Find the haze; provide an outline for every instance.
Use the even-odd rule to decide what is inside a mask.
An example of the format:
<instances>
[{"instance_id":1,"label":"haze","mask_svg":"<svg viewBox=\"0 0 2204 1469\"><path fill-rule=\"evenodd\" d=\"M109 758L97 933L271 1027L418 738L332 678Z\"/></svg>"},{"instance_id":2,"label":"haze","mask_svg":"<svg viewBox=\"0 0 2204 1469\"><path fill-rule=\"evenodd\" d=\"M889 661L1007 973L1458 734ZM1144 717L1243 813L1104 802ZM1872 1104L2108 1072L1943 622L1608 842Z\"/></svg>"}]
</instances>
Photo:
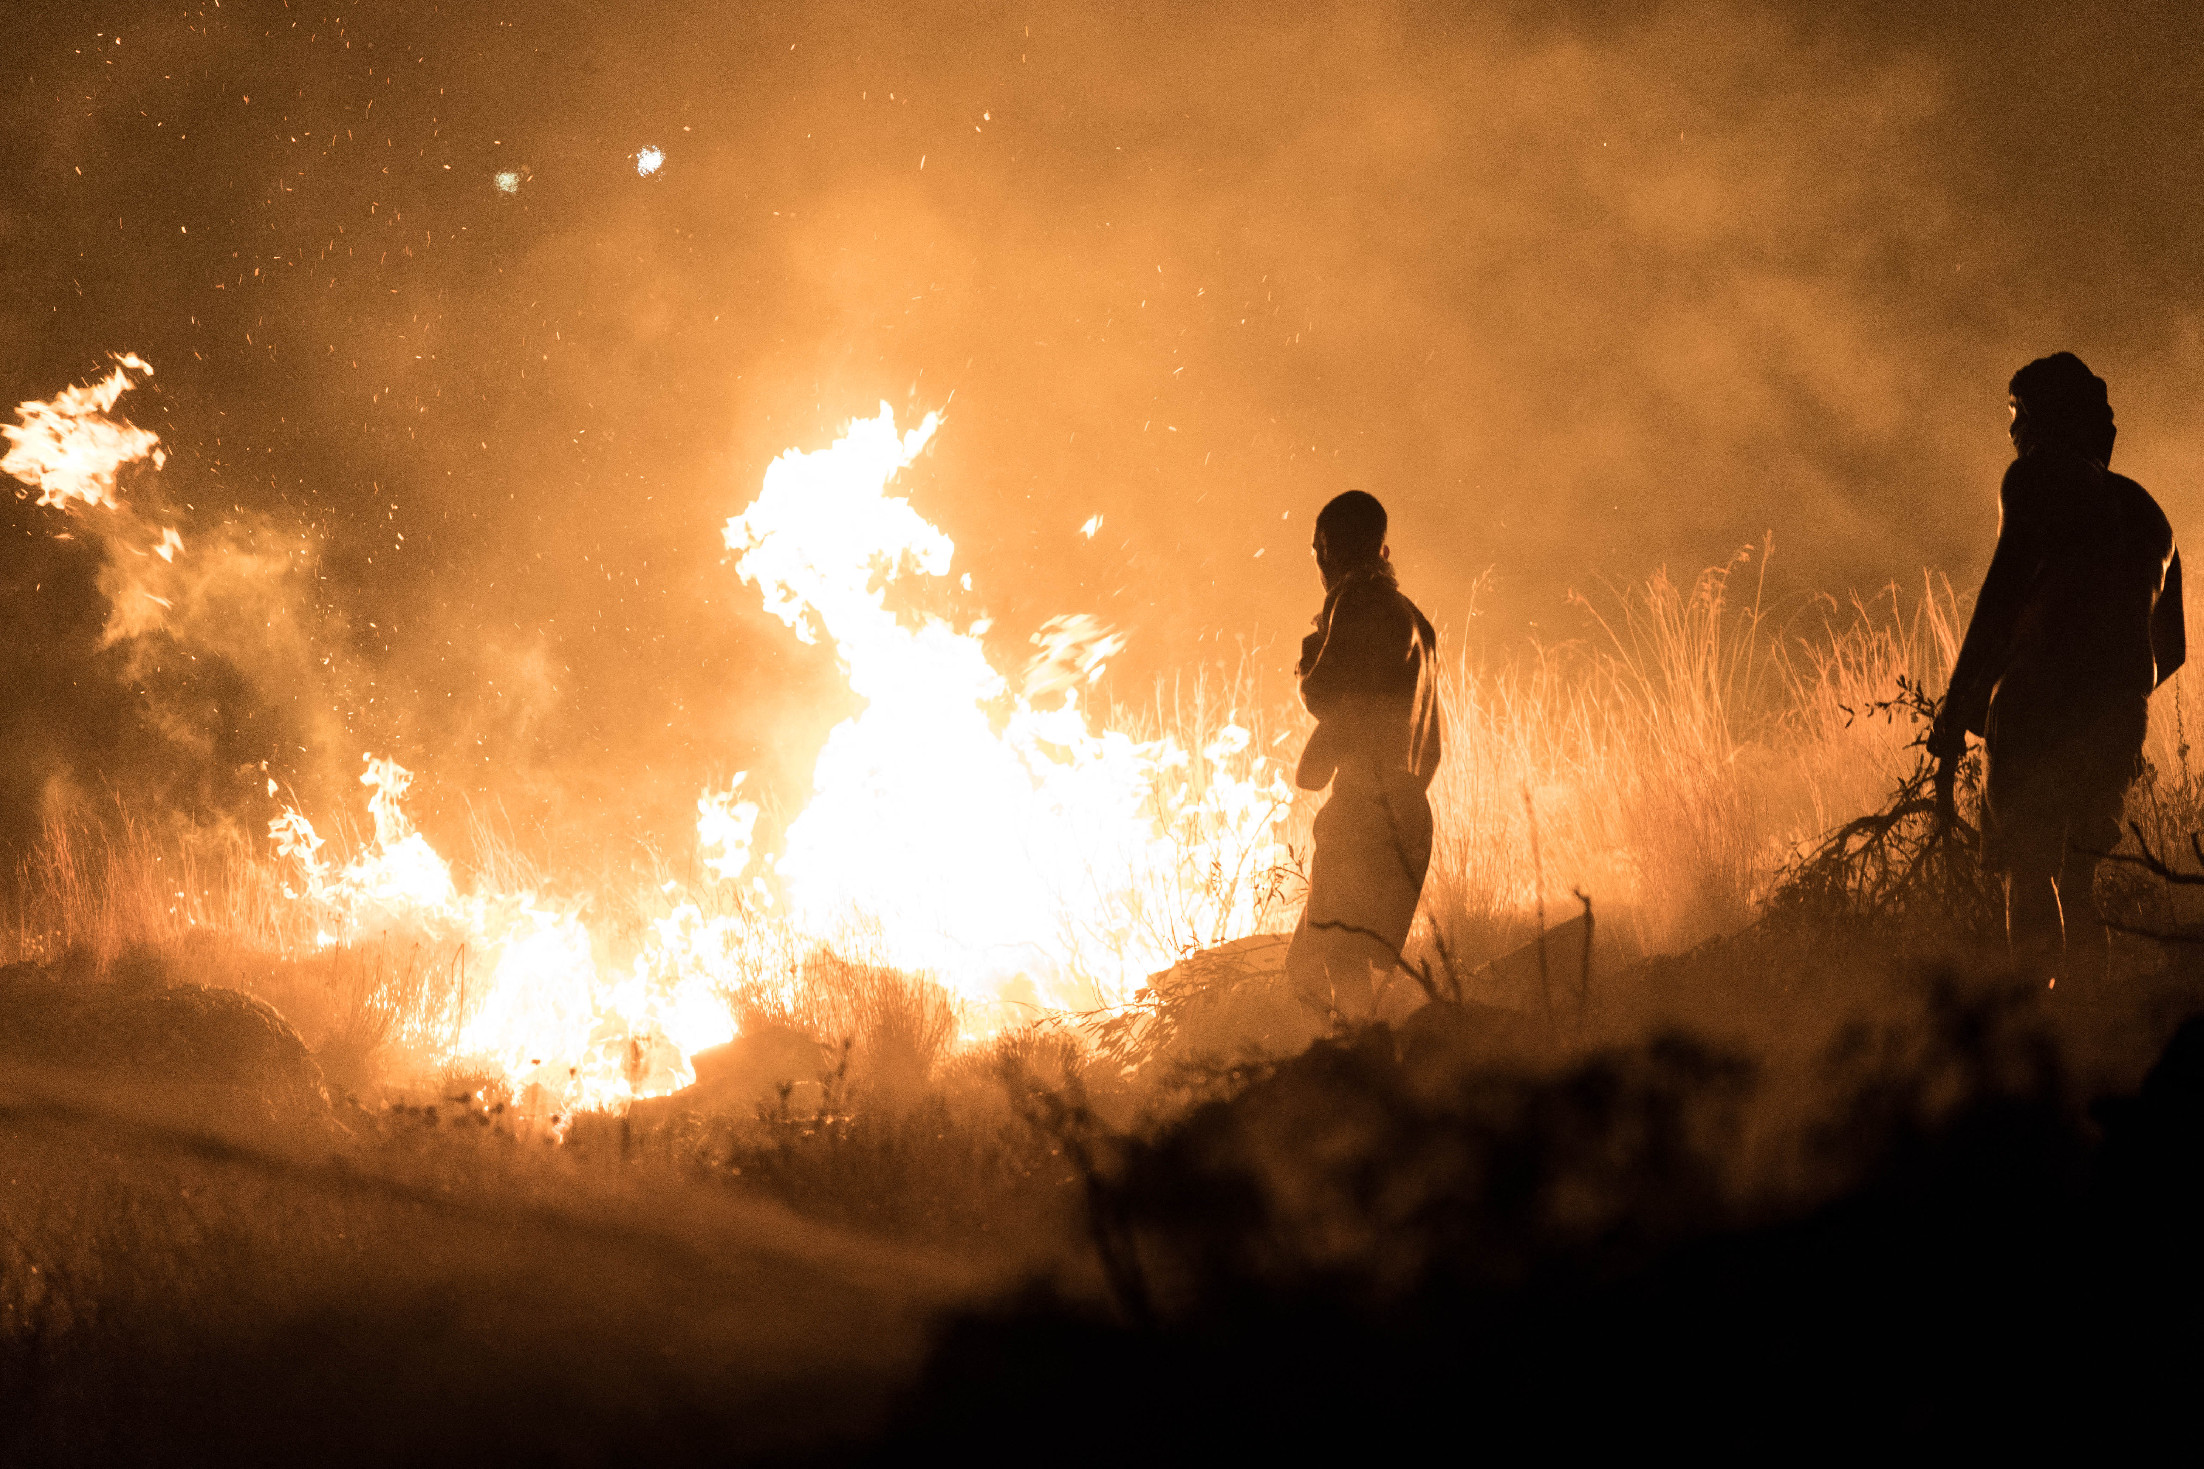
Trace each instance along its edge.
<instances>
[{"instance_id":1,"label":"haze","mask_svg":"<svg viewBox=\"0 0 2204 1469\"><path fill-rule=\"evenodd\" d=\"M0 186L0 394L39 399L135 350L159 371L121 410L161 434L185 545L298 538L318 658L184 629L168 649L164 739L200 760L351 773L369 747L418 769L431 821L488 796L536 814L680 816L701 782L747 767L794 799L826 726L849 710L828 652L799 646L732 572L718 535L782 450L818 447L885 399L910 416L947 405L936 447L904 483L974 584L928 597L992 619L999 667L1017 668L1044 618L1088 613L1131 634L1114 687L1245 651L1278 688L1317 595L1305 548L1315 508L1350 487L1387 501L1405 583L1459 647L1582 634L1569 592L1720 562L1773 532L1780 608L1941 571L1971 584L1993 537L2007 375L2027 358L2068 347L2109 379L2121 429L2119 460L2187 527L2197 444L2199 15L2189 6L1872 6L902 6L328 6L34 6L16 24L1 105L12 164ZM51 694L9 728L91 727L147 693L143 650L100 703L75 662L99 622L50 588L55 511L12 510L7 637ZM75 764L78 780L118 775L77 739L25 760Z\"/></svg>"}]
</instances>

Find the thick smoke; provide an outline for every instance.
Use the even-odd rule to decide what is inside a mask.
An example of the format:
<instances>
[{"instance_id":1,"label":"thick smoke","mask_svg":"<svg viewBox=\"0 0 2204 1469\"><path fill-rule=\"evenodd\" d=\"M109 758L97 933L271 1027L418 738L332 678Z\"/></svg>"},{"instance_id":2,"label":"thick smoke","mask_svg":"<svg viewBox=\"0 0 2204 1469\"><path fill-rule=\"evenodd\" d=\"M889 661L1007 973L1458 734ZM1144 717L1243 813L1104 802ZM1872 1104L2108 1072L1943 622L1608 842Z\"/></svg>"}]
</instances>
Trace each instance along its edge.
<instances>
[{"instance_id":1,"label":"thick smoke","mask_svg":"<svg viewBox=\"0 0 2204 1469\"><path fill-rule=\"evenodd\" d=\"M200 700L190 745L221 778L289 753L288 778L354 772L369 747L418 769L430 829L487 800L551 831L685 827L698 787L744 767L793 800L825 729L849 709L829 653L800 646L734 577L716 533L784 448L819 445L882 398L947 417L908 490L955 542L1009 672L1050 617L1088 617L1130 633L1121 681L1248 647L1275 673L1313 603L1306 528L1325 497L1359 487L1388 502L1405 582L1454 639L1573 636L1569 590L1718 560L1774 531L1781 599L1981 566L1993 526L2005 374L2051 348L2074 348L2112 382L2126 467L2184 524L2198 338L2190 72L2200 22L2188 10L2097 16L2083 56L2064 7L1824 8L1808 19L1761 5L1268 8L817 6L777 14L704 5L491 9L208 3L50 9L21 24L1 105L16 161L0 191L8 295L0 399L43 398L129 349L159 369L134 412L171 453L158 478L184 541L283 588L280 626L225 615L236 589L184 586L213 642L161 653L164 668L211 655L236 689ZM12 646L44 649L11 781L38 786L71 752L111 746L110 780L153 758L120 734L172 719L140 639L112 642L94 563L20 510L7 558ZM82 605L24 599L53 573L80 587Z\"/></svg>"}]
</instances>

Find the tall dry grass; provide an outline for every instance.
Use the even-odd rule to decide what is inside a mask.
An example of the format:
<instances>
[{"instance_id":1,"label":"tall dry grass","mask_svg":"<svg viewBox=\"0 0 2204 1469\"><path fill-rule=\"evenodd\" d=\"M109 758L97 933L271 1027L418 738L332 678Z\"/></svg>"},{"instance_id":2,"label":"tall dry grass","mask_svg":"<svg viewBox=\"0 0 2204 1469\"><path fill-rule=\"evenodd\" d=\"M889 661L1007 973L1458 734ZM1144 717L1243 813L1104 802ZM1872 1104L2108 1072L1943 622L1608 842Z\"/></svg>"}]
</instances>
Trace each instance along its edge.
<instances>
[{"instance_id":1,"label":"tall dry grass","mask_svg":"<svg viewBox=\"0 0 2204 1469\"><path fill-rule=\"evenodd\" d=\"M304 916L285 896L283 876L264 846L231 826L199 826L132 809L119 800L109 805L71 807L48 816L38 838L0 891L0 962L50 962L74 951L103 969L131 948L176 949L216 939L271 953L295 953L312 938Z\"/></svg>"},{"instance_id":2,"label":"tall dry grass","mask_svg":"<svg viewBox=\"0 0 2204 1469\"><path fill-rule=\"evenodd\" d=\"M1966 620L1967 600L1940 578L1844 605L1828 600L1779 616L1762 602L1758 552L1680 583L1663 575L1583 601L1584 637L1497 654L1453 646L1440 673L1448 753L1432 792L1438 834L1416 944L1441 939L1454 962L1473 964L1517 946L1592 900L1604 935L1642 951L1672 951L1747 923L1783 864L1822 833L1880 805L1917 759L1918 725L1886 708L1903 681L1940 693ZM163 822L114 804L57 815L0 897L0 963L81 955L103 969L128 950L252 956L261 962L248 985L287 1011L322 1009L322 1027L346 1049L369 1050L393 1037L418 1045L458 1029L462 957L406 951L319 954L307 906L286 898L283 872L263 843L239 832ZM1275 806L1287 852L1283 862L1210 841L1226 822L1220 799L1273 801L1257 786L1285 775L1309 725L1282 677L1266 680L1260 659L1243 657L1236 668L1189 671L1140 708L1115 707L1109 723L1141 739L1168 736L1189 755L1156 799L1156 818L1192 855L1141 897L1141 930L1168 952L1189 952L1253 932L1284 932L1296 921L1316 797L1290 792ZM2189 732L2204 714L2204 672L2188 668L2154 698L2147 770L2130 808L2159 852L2186 853L2188 833L2204 826L2204 786ZM945 1022L930 1001L856 982L875 971L854 960L816 966L820 995L782 995L783 1009L846 1032L876 1009L912 1031L910 1050L931 1056ZM515 890L545 890L555 864L525 852L508 828L475 821L469 872ZM655 867L631 895L605 888L592 901L618 941L662 911L665 872ZM775 969L767 989L807 980ZM785 935L759 953L795 953ZM328 996L273 992L318 984Z\"/></svg>"},{"instance_id":3,"label":"tall dry grass","mask_svg":"<svg viewBox=\"0 0 2204 1469\"><path fill-rule=\"evenodd\" d=\"M1470 964L1514 946L1577 911L1577 893L1590 896L1606 929L1641 951L1674 951L1748 923L1779 870L1808 843L1851 818L1879 809L1920 759L1918 722L1892 705L1902 681L1940 696L1965 629L1971 603L1940 576L1843 605L1828 599L1781 619L1762 604L1753 562L1763 551L1679 584L1662 574L1585 604L1589 634L1578 642L1520 651L1496 661L1458 652L1442 671L1441 696L1451 744L1432 793L1438 832L1422 923ZM2204 673L2191 664L2154 695L2145 775L2132 794L2129 813L2164 846L2185 849L2187 833L2204 826L2204 786L2189 741Z\"/></svg>"}]
</instances>

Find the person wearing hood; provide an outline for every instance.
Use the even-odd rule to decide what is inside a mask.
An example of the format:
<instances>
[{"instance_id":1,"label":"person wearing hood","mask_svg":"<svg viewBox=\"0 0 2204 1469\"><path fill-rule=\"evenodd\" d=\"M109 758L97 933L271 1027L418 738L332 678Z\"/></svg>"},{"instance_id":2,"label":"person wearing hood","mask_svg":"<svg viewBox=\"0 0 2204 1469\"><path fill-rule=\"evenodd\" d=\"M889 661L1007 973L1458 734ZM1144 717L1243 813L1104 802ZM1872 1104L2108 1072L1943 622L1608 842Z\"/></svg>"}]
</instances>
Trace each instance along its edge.
<instances>
[{"instance_id":1,"label":"person wearing hood","mask_svg":"<svg viewBox=\"0 0 2204 1469\"><path fill-rule=\"evenodd\" d=\"M1326 597L1297 664L1300 694L1316 725L1300 759L1295 780L1303 790L1331 790L1315 821L1307 906L1289 947L1287 973L1298 995L1325 1014L1366 1019L1374 1004L1374 982L1399 964L1430 862L1434 825L1427 793L1440 762L1441 732L1436 690L1436 635L1423 613L1399 590L1386 541L1387 515L1377 498L1355 490L1330 500L1317 518L1313 549Z\"/></svg>"},{"instance_id":2,"label":"person wearing hood","mask_svg":"<svg viewBox=\"0 0 2204 1469\"><path fill-rule=\"evenodd\" d=\"M2009 382L2010 435L2018 455L2002 479L1998 541L1928 744L1946 785L1971 733L1983 738L1987 765L1983 827L1983 865L2005 874L2008 938L2016 959L2050 977L2102 975L2109 939L2092 890L2098 863L2120 841L2125 792L2139 771L2149 697L2186 659L2180 559L2168 519L2141 485L2108 469L2115 431L2105 383L2071 353L2061 352L2022 367Z\"/></svg>"}]
</instances>

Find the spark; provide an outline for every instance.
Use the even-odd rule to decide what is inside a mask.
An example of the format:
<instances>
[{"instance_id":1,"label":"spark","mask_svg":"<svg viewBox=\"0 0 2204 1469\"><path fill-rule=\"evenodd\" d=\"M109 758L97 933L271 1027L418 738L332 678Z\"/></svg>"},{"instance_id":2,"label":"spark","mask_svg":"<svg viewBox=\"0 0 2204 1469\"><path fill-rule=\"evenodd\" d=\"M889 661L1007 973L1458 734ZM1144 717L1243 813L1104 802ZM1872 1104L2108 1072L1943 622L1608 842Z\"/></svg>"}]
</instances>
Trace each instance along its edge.
<instances>
[{"instance_id":1,"label":"spark","mask_svg":"<svg viewBox=\"0 0 2204 1469\"><path fill-rule=\"evenodd\" d=\"M635 154L638 176L643 177L653 176L663 165L665 156L662 150L656 146L645 146Z\"/></svg>"},{"instance_id":2,"label":"spark","mask_svg":"<svg viewBox=\"0 0 2204 1469\"><path fill-rule=\"evenodd\" d=\"M1091 540L1103 525L1104 521L1104 515L1096 514L1083 523L1080 529L1080 534L1085 538Z\"/></svg>"},{"instance_id":3,"label":"spark","mask_svg":"<svg viewBox=\"0 0 2204 1469\"><path fill-rule=\"evenodd\" d=\"M510 170L498 172L495 176L495 185L502 192L508 194L516 193L521 183L520 173Z\"/></svg>"}]
</instances>

